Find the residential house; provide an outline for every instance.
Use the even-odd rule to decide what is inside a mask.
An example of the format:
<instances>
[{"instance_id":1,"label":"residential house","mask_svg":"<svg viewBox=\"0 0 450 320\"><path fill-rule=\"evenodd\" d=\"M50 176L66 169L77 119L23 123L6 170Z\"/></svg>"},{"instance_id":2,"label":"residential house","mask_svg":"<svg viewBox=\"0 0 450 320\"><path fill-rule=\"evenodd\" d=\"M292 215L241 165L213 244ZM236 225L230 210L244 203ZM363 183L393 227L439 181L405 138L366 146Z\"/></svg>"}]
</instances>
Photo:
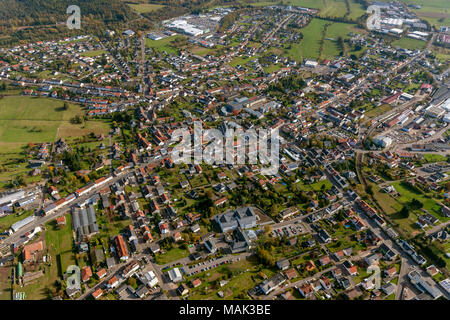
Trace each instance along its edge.
<instances>
[{"instance_id":1,"label":"residential house","mask_svg":"<svg viewBox=\"0 0 450 320\"><path fill-rule=\"evenodd\" d=\"M397 274L397 270L395 266L392 267L385 270L384 271L385 276L388 277L392 277Z\"/></svg>"},{"instance_id":2,"label":"residential house","mask_svg":"<svg viewBox=\"0 0 450 320\"><path fill-rule=\"evenodd\" d=\"M114 242L116 249L116 251L118 256L121 261L125 261L128 260L129 256L128 250L126 244L122 235L118 235L114 238Z\"/></svg>"},{"instance_id":3,"label":"residential house","mask_svg":"<svg viewBox=\"0 0 450 320\"><path fill-rule=\"evenodd\" d=\"M282 270L287 270L289 268L290 264L289 260L287 259L282 259L276 262L276 263L279 269Z\"/></svg>"},{"instance_id":4,"label":"residential house","mask_svg":"<svg viewBox=\"0 0 450 320\"><path fill-rule=\"evenodd\" d=\"M105 268L101 268L101 269L97 271L96 276L97 274L98 279L100 279L104 278L107 274L107 272Z\"/></svg>"},{"instance_id":5,"label":"residential house","mask_svg":"<svg viewBox=\"0 0 450 320\"><path fill-rule=\"evenodd\" d=\"M320 258L319 257L319 262L321 266L323 266L327 265L331 263L331 260L329 255L326 255L324 256Z\"/></svg>"},{"instance_id":6,"label":"residential house","mask_svg":"<svg viewBox=\"0 0 450 320\"><path fill-rule=\"evenodd\" d=\"M310 260L306 262L305 267L306 270L309 271L316 269L316 267L313 261L311 260Z\"/></svg>"},{"instance_id":7,"label":"residential house","mask_svg":"<svg viewBox=\"0 0 450 320\"><path fill-rule=\"evenodd\" d=\"M191 281L191 283L192 287L195 288L201 285L202 283L202 281L198 278L197 278Z\"/></svg>"},{"instance_id":8,"label":"residential house","mask_svg":"<svg viewBox=\"0 0 450 320\"><path fill-rule=\"evenodd\" d=\"M286 269L285 274L286 278L289 280L296 278L298 275L295 269L296 268L291 268L287 270Z\"/></svg>"},{"instance_id":9,"label":"residential house","mask_svg":"<svg viewBox=\"0 0 450 320\"><path fill-rule=\"evenodd\" d=\"M299 293L305 298L308 298L312 296L314 292L314 291L313 287L309 284L304 284L299 287L298 288Z\"/></svg>"},{"instance_id":10,"label":"residential house","mask_svg":"<svg viewBox=\"0 0 450 320\"><path fill-rule=\"evenodd\" d=\"M97 289L92 293L92 297L97 300L98 299L103 295L103 290L100 288Z\"/></svg>"},{"instance_id":11,"label":"residential house","mask_svg":"<svg viewBox=\"0 0 450 320\"><path fill-rule=\"evenodd\" d=\"M177 289L177 293L181 296L188 294L189 290L187 286L183 283L181 283L179 287Z\"/></svg>"},{"instance_id":12,"label":"residential house","mask_svg":"<svg viewBox=\"0 0 450 320\"><path fill-rule=\"evenodd\" d=\"M81 279L83 282L87 282L92 276L92 271L90 267L88 266L84 266L81 270Z\"/></svg>"},{"instance_id":13,"label":"residential house","mask_svg":"<svg viewBox=\"0 0 450 320\"><path fill-rule=\"evenodd\" d=\"M261 283L259 285L260 290L266 295L268 294L277 288L283 283L286 281L285 277L280 273L276 274L270 278L265 280Z\"/></svg>"},{"instance_id":14,"label":"residential house","mask_svg":"<svg viewBox=\"0 0 450 320\"><path fill-rule=\"evenodd\" d=\"M114 276L108 280L106 284L107 288L111 289L115 288L119 285L119 281L117 277L115 276Z\"/></svg>"}]
</instances>

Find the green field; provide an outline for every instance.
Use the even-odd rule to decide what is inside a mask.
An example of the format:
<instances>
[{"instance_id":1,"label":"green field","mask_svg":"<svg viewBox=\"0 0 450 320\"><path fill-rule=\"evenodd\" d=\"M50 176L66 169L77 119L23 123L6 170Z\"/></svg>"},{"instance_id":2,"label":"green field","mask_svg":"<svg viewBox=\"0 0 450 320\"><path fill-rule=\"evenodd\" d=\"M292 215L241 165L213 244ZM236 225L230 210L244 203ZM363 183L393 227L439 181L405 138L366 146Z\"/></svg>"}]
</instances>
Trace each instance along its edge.
<instances>
[{"instance_id":1,"label":"green field","mask_svg":"<svg viewBox=\"0 0 450 320\"><path fill-rule=\"evenodd\" d=\"M89 57L94 57L99 56L106 53L106 50L93 50L91 51L87 51L81 54L82 56Z\"/></svg>"},{"instance_id":2,"label":"green field","mask_svg":"<svg viewBox=\"0 0 450 320\"><path fill-rule=\"evenodd\" d=\"M23 214L18 215L14 213L1 218L0 219L0 232L7 231L10 227L13 224L24 219L29 216L33 214L33 211L31 210L29 211L21 213Z\"/></svg>"},{"instance_id":3,"label":"green field","mask_svg":"<svg viewBox=\"0 0 450 320\"><path fill-rule=\"evenodd\" d=\"M433 45L432 44L431 49L432 52L441 63L448 63L449 60L450 62L450 49L445 48Z\"/></svg>"},{"instance_id":4,"label":"green field","mask_svg":"<svg viewBox=\"0 0 450 320\"><path fill-rule=\"evenodd\" d=\"M349 38L348 34L354 30L350 29L354 26L346 23L332 23L327 29L326 38L337 40L339 36L345 39ZM326 39L324 42L322 58L332 58L339 55L341 50L338 45L337 41L329 40Z\"/></svg>"},{"instance_id":5,"label":"green field","mask_svg":"<svg viewBox=\"0 0 450 320\"><path fill-rule=\"evenodd\" d=\"M349 37L348 34L353 31L354 24L340 23L332 22L321 19L314 19L304 28L300 29L303 35L303 39L298 43L293 43L288 51L288 56L299 61L303 58L312 59L319 59L332 58L338 55L340 51L337 45L337 42L332 40L324 40L322 55L320 57L320 41L325 24L329 24L325 37L336 40L340 36L345 39Z\"/></svg>"},{"instance_id":6,"label":"green field","mask_svg":"<svg viewBox=\"0 0 450 320\"><path fill-rule=\"evenodd\" d=\"M290 5L311 8L320 10L319 15L325 17L342 17L346 15L348 18L355 19L359 17L365 13L365 11L361 4L358 3L354 0L348 0L350 10L347 15L347 9L346 5L345 0L285 0L281 2L286 5ZM250 4L246 1L239 1L245 5L249 4L253 6L267 6L280 4L280 1L252 1Z\"/></svg>"},{"instance_id":7,"label":"green field","mask_svg":"<svg viewBox=\"0 0 450 320\"><path fill-rule=\"evenodd\" d=\"M328 1L324 2L326 1L308 0L287 0L283 2L294 6L308 7L309 8L321 9L325 7Z\"/></svg>"},{"instance_id":8,"label":"green field","mask_svg":"<svg viewBox=\"0 0 450 320\"><path fill-rule=\"evenodd\" d=\"M158 40L153 40L146 38L146 46L151 48L157 51L161 52L165 51L169 54L177 54L178 50L175 46L171 45L171 42L175 40L181 39L185 38L183 37L185 36L177 35Z\"/></svg>"},{"instance_id":9,"label":"green field","mask_svg":"<svg viewBox=\"0 0 450 320\"><path fill-rule=\"evenodd\" d=\"M324 187L325 189L323 190L327 190L331 188L332 188L332 184L329 180L325 179L327 180L319 181L314 183L308 184L303 184L300 182L297 184L301 185L301 189L308 191L318 191L322 190L322 186L326 186Z\"/></svg>"},{"instance_id":10,"label":"green field","mask_svg":"<svg viewBox=\"0 0 450 320\"><path fill-rule=\"evenodd\" d=\"M68 103L68 110L63 110L63 102L51 99L20 96L8 96L0 100L0 147L3 151L10 152L18 152L22 146L28 143L54 142L59 127L58 137L71 137L82 134L87 134L92 131L97 134L108 132L108 126L105 122L92 120L84 124L71 124L70 119L77 115L84 115L82 108L78 105Z\"/></svg>"},{"instance_id":11,"label":"green field","mask_svg":"<svg viewBox=\"0 0 450 320\"><path fill-rule=\"evenodd\" d=\"M288 55L292 58L299 61L303 58L307 58L318 59L319 57L320 40L320 36L325 25L327 21L319 19L313 19L306 27L301 29L303 35L303 39L298 43L293 43L290 50L288 51Z\"/></svg>"},{"instance_id":12,"label":"green field","mask_svg":"<svg viewBox=\"0 0 450 320\"><path fill-rule=\"evenodd\" d=\"M429 163L435 162L446 161L447 159L448 158L444 156L439 154L425 154L424 156L425 160Z\"/></svg>"},{"instance_id":13,"label":"green field","mask_svg":"<svg viewBox=\"0 0 450 320\"><path fill-rule=\"evenodd\" d=\"M267 73L272 73L277 71L281 69L282 67L282 65L278 64L272 64L266 67L264 67L264 71Z\"/></svg>"},{"instance_id":14,"label":"green field","mask_svg":"<svg viewBox=\"0 0 450 320\"><path fill-rule=\"evenodd\" d=\"M402 196L396 199L401 203L404 204L413 200L416 199L423 203L423 208L432 214L437 218L442 221L447 221L448 219L441 216L441 209L437 202L431 198L427 196L422 193L419 193L409 187L400 181L397 181L392 184L398 193L399 192Z\"/></svg>"},{"instance_id":15,"label":"green field","mask_svg":"<svg viewBox=\"0 0 450 320\"><path fill-rule=\"evenodd\" d=\"M392 108L393 107L388 104L384 104L379 106L368 110L365 114L366 117L369 118L380 116L380 115L385 113L391 110Z\"/></svg>"},{"instance_id":16,"label":"green field","mask_svg":"<svg viewBox=\"0 0 450 320\"><path fill-rule=\"evenodd\" d=\"M241 57L237 57L230 61L230 66L235 67L238 65L244 66L246 63L256 58L254 57L245 57L247 58Z\"/></svg>"},{"instance_id":17,"label":"green field","mask_svg":"<svg viewBox=\"0 0 450 320\"><path fill-rule=\"evenodd\" d=\"M138 12L139 13L145 13L155 11L157 10L165 7L164 5L154 4L133 4L129 3L128 5L134 10Z\"/></svg>"},{"instance_id":18,"label":"green field","mask_svg":"<svg viewBox=\"0 0 450 320\"><path fill-rule=\"evenodd\" d=\"M326 4L322 7L319 15L325 17L342 17L347 16L348 18L355 19L363 15L365 11L361 4L354 2L356 1L348 0L350 12L347 12L346 4L344 0L334 0L330 1L322 1Z\"/></svg>"},{"instance_id":19,"label":"green field","mask_svg":"<svg viewBox=\"0 0 450 320\"><path fill-rule=\"evenodd\" d=\"M186 250L179 248L174 248L164 253L156 255L155 258L156 263L161 265L169 263L186 257L189 256L189 252Z\"/></svg>"},{"instance_id":20,"label":"green field","mask_svg":"<svg viewBox=\"0 0 450 320\"><path fill-rule=\"evenodd\" d=\"M278 4L276 2L266 1L261 1L253 2L249 3L245 1L241 1L241 4L246 5L250 5L256 7L270 6Z\"/></svg>"},{"instance_id":21,"label":"green field","mask_svg":"<svg viewBox=\"0 0 450 320\"><path fill-rule=\"evenodd\" d=\"M405 37L401 37L403 38L393 41L391 45L393 46L397 46L405 49L414 50L418 49L421 50L425 48L427 42L419 40Z\"/></svg>"},{"instance_id":22,"label":"green field","mask_svg":"<svg viewBox=\"0 0 450 320\"><path fill-rule=\"evenodd\" d=\"M6 171L0 172L0 188L3 188L5 184L19 174L24 174L31 170L26 167L28 163L20 161L25 157L21 154L23 147L30 143L52 142L61 137L66 138L80 136L88 134L93 131L96 134L105 134L109 131L109 127L108 123L102 120L90 120L82 124L74 124L70 123L70 119L77 115L82 115L85 113L79 105L68 103L68 110L63 110L63 106L64 102L52 99L21 96L6 96L0 100L0 163Z\"/></svg>"},{"instance_id":23,"label":"green field","mask_svg":"<svg viewBox=\"0 0 450 320\"><path fill-rule=\"evenodd\" d=\"M427 21L432 25L439 26L446 26L450 24L450 3L445 0L429 0L425 1L413 0L404 0L408 3L420 4L422 7L419 9L413 9L412 11L416 13L420 17Z\"/></svg>"}]
</instances>

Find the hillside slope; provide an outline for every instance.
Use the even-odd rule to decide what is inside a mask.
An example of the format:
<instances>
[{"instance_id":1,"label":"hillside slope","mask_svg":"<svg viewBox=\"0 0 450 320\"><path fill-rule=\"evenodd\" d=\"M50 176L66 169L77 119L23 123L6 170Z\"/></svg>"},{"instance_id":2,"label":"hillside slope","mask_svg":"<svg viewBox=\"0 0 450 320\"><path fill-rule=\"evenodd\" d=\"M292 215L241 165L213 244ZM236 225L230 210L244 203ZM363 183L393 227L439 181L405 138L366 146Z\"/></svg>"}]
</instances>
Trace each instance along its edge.
<instances>
[{"instance_id":1,"label":"hillside slope","mask_svg":"<svg viewBox=\"0 0 450 320\"><path fill-rule=\"evenodd\" d=\"M84 13L89 16L104 20L106 22L123 21L134 16L129 7L119 0L2 0L0 3L0 24L3 26L26 26L44 24L52 24L66 20L68 16L65 11L69 5L77 5L80 7L82 16Z\"/></svg>"}]
</instances>

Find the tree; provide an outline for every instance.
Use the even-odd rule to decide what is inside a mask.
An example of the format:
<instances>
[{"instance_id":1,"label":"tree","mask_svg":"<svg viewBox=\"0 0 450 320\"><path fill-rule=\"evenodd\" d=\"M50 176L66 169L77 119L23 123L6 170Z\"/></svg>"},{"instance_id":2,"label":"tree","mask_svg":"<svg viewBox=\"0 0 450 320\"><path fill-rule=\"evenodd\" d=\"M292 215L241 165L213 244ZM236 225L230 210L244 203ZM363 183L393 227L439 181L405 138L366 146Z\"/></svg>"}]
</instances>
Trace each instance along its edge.
<instances>
[{"instance_id":1,"label":"tree","mask_svg":"<svg viewBox=\"0 0 450 320\"><path fill-rule=\"evenodd\" d=\"M365 190L367 194L371 195L372 197L374 193L373 192L373 187L370 185L368 185Z\"/></svg>"},{"instance_id":2,"label":"tree","mask_svg":"<svg viewBox=\"0 0 450 320\"><path fill-rule=\"evenodd\" d=\"M407 207L405 206L404 206L399 213L402 218L408 218L409 216L409 211Z\"/></svg>"},{"instance_id":3,"label":"tree","mask_svg":"<svg viewBox=\"0 0 450 320\"><path fill-rule=\"evenodd\" d=\"M412 199L412 200L409 204L409 208L412 210L417 210L423 208L423 203L420 201L416 199Z\"/></svg>"},{"instance_id":4,"label":"tree","mask_svg":"<svg viewBox=\"0 0 450 320\"><path fill-rule=\"evenodd\" d=\"M134 286L135 288L137 283L135 278L134 277L130 277L129 279L128 277L127 284L134 288Z\"/></svg>"}]
</instances>

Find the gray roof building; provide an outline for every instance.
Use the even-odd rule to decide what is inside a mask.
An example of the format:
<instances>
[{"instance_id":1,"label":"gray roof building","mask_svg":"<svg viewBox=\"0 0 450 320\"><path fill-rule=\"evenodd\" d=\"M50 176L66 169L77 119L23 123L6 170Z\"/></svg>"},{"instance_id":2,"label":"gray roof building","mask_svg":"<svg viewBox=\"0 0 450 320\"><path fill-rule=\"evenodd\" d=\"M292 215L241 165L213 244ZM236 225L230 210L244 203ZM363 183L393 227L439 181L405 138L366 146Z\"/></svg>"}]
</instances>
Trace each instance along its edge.
<instances>
[{"instance_id":1,"label":"gray roof building","mask_svg":"<svg viewBox=\"0 0 450 320\"><path fill-rule=\"evenodd\" d=\"M93 234L99 232L98 224L97 224L94 206L90 205L86 208L74 208L72 212L72 227L75 232L77 236L77 242L82 241L84 238L89 237Z\"/></svg>"},{"instance_id":2,"label":"gray roof building","mask_svg":"<svg viewBox=\"0 0 450 320\"><path fill-rule=\"evenodd\" d=\"M256 226L256 215L252 207L244 207L229 211L222 214L216 215L215 219L221 228L222 232L227 232L227 231L236 229L239 227L246 229L252 228Z\"/></svg>"},{"instance_id":3,"label":"gray roof building","mask_svg":"<svg viewBox=\"0 0 450 320\"><path fill-rule=\"evenodd\" d=\"M245 231L240 228L239 228L235 230L234 238L233 241L231 245L231 249L232 253L236 253L246 251L251 249L251 241Z\"/></svg>"}]
</instances>

